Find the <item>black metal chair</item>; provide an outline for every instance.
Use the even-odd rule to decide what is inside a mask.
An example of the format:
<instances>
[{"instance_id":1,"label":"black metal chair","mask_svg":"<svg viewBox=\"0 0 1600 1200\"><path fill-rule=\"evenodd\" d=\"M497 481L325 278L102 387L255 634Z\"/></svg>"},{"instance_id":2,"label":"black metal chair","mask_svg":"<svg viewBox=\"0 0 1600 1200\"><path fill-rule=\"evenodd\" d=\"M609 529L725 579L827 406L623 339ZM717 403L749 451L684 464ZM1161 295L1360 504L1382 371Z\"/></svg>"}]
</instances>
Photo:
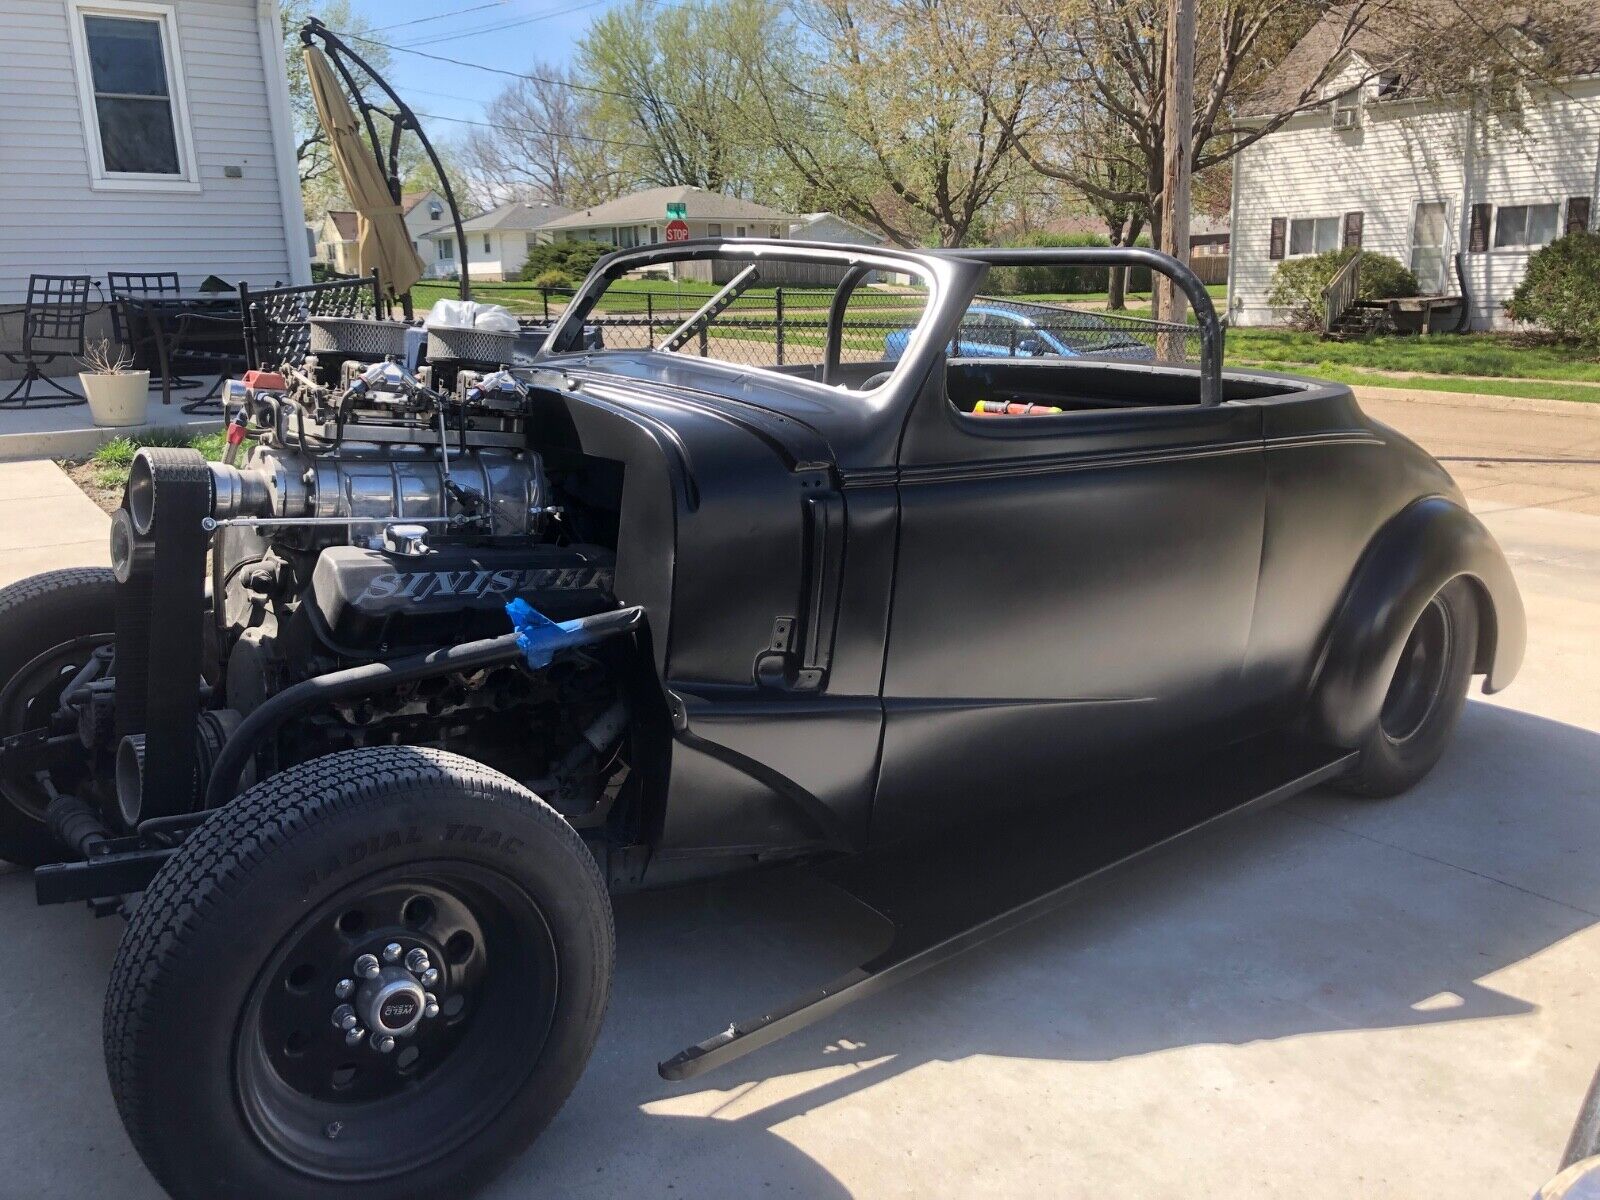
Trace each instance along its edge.
<instances>
[{"instance_id":1,"label":"black metal chair","mask_svg":"<svg viewBox=\"0 0 1600 1200\"><path fill-rule=\"evenodd\" d=\"M137 315L127 301L181 293L180 279L176 272L107 272L107 293L114 339L134 357L135 367L158 371L158 339L153 325L142 314ZM179 386L196 387L196 381L172 381Z\"/></svg>"},{"instance_id":2,"label":"black metal chair","mask_svg":"<svg viewBox=\"0 0 1600 1200\"><path fill-rule=\"evenodd\" d=\"M62 276L30 275L26 304L22 310L21 342L16 350L0 351L0 357L25 369L22 377L4 397L0 397L0 406L18 408L52 408L86 404L86 399L46 376L40 368L60 357L74 357L83 355L91 278L86 275ZM36 399L32 391L37 383L61 398Z\"/></svg>"},{"instance_id":3,"label":"black metal chair","mask_svg":"<svg viewBox=\"0 0 1600 1200\"><path fill-rule=\"evenodd\" d=\"M203 396L182 405L181 411L187 414L203 413L221 415L222 407L220 395L225 379L248 367L247 342L243 321L243 288L241 284L240 310L236 313L219 303L217 312L187 311L180 314L174 324L169 361L218 375L215 383ZM218 296L219 302L227 300L227 296Z\"/></svg>"},{"instance_id":4,"label":"black metal chair","mask_svg":"<svg viewBox=\"0 0 1600 1200\"><path fill-rule=\"evenodd\" d=\"M285 364L298 365L310 350L310 319L315 316L381 319L384 315L379 275L375 269L370 276L306 285L255 290L241 283L239 291L244 327L246 357L249 366L275 369Z\"/></svg>"}]
</instances>

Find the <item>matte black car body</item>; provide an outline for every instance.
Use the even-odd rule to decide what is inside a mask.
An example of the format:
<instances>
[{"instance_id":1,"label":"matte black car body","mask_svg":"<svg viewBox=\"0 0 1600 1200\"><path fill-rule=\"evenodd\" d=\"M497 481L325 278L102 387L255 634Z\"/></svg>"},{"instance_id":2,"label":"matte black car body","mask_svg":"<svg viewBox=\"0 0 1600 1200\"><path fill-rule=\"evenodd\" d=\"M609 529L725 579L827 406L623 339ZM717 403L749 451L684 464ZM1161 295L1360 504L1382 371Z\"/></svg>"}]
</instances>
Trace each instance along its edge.
<instances>
[{"instance_id":1,"label":"matte black car body","mask_svg":"<svg viewBox=\"0 0 1600 1200\"><path fill-rule=\"evenodd\" d=\"M949 360L943 352L990 264L1097 259L1096 251L900 253L778 243L718 242L621 253L602 261L552 336L539 365L564 376L549 432L575 450L624 464L616 594L646 609L653 659L669 701L670 767L662 778L653 859L760 857L873 846L918 835L1161 753L1238 741L1265 730L1293 727L1336 746L1353 746L1373 725L1408 632L1431 595L1457 576L1471 581L1483 618L1473 666L1496 691L1516 674L1525 640L1522 606L1504 559L1443 468L1410 441L1364 414L1347 387L1254 372L1219 372L1220 343L1202 369L1060 358ZM889 381L864 392L839 388L885 366L838 363L765 371L647 351L565 352L606 280L668 260L744 253L918 271L930 281L930 311ZM949 396L977 389L1069 406L1063 415L987 421L957 410ZM1170 267L1159 255L1110 250L1105 260ZM1195 285L1208 337L1216 319Z\"/></svg>"}]
</instances>

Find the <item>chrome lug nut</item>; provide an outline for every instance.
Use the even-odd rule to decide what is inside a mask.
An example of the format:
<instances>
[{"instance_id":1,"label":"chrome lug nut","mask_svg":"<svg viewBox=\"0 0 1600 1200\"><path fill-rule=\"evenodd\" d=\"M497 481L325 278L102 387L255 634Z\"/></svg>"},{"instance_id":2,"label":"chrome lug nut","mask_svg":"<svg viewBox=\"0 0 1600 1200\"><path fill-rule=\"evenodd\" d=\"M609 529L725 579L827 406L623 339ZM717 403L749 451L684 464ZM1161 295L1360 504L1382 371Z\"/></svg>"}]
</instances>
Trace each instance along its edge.
<instances>
[{"instance_id":1,"label":"chrome lug nut","mask_svg":"<svg viewBox=\"0 0 1600 1200\"><path fill-rule=\"evenodd\" d=\"M354 965L354 973L362 978L371 979L377 977L381 970L381 965L377 957L369 953L359 956Z\"/></svg>"},{"instance_id":2,"label":"chrome lug nut","mask_svg":"<svg viewBox=\"0 0 1600 1200\"><path fill-rule=\"evenodd\" d=\"M389 1035L385 1034L374 1039L373 1044L378 1051L383 1054L388 1054L394 1050L396 1043L395 1038Z\"/></svg>"},{"instance_id":3,"label":"chrome lug nut","mask_svg":"<svg viewBox=\"0 0 1600 1200\"><path fill-rule=\"evenodd\" d=\"M399 961L403 952L403 947L398 943L390 943L383 948L383 958L385 962L394 963Z\"/></svg>"},{"instance_id":4,"label":"chrome lug nut","mask_svg":"<svg viewBox=\"0 0 1600 1200\"><path fill-rule=\"evenodd\" d=\"M431 965L427 951L420 947L412 949L406 956L405 961L406 968L417 975L428 970Z\"/></svg>"},{"instance_id":5,"label":"chrome lug nut","mask_svg":"<svg viewBox=\"0 0 1600 1200\"><path fill-rule=\"evenodd\" d=\"M356 1027L359 1022L356 1014L352 1006L348 1004L341 1004L334 1011L332 1015L333 1024L338 1028L347 1031Z\"/></svg>"},{"instance_id":6,"label":"chrome lug nut","mask_svg":"<svg viewBox=\"0 0 1600 1200\"><path fill-rule=\"evenodd\" d=\"M436 1018L440 1012L440 1007L433 993L427 993L425 997L425 1006L423 1012L423 1016L429 1019Z\"/></svg>"},{"instance_id":7,"label":"chrome lug nut","mask_svg":"<svg viewBox=\"0 0 1600 1200\"><path fill-rule=\"evenodd\" d=\"M439 970L430 967L423 971L420 977L420 981L425 988L432 988L439 982Z\"/></svg>"},{"instance_id":8,"label":"chrome lug nut","mask_svg":"<svg viewBox=\"0 0 1600 1200\"><path fill-rule=\"evenodd\" d=\"M356 986L353 980L348 978L339 980L335 987L335 994L338 999L345 1000L354 994Z\"/></svg>"},{"instance_id":9,"label":"chrome lug nut","mask_svg":"<svg viewBox=\"0 0 1600 1200\"><path fill-rule=\"evenodd\" d=\"M345 1041L347 1045L353 1047L359 1044L366 1034L366 1029L357 1026L347 1030L345 1036Z\"/></svg>"}]
</instances>

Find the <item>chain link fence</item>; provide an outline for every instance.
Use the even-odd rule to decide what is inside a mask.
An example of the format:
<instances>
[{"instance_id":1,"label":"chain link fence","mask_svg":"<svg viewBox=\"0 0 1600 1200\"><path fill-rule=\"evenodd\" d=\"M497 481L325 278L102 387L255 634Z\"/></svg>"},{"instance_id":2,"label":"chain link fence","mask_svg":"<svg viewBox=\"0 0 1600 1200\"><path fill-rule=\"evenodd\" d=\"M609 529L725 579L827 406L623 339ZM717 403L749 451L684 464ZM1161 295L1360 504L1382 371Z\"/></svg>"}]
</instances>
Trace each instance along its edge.
<instances>
[{"instance_id":1,"label":"chain link fence","mask_svg":"<svg viewBox=\"0 0 1600 1200\"><path fill-rule=\"evenodd\" d=\"M1192 365L1201 362L1198 328L1063 303L984 296L972 301L947 352L956 357L1001 358L1079 357ZM829 313L836 290L778 286L749 289L721 310L674 352L748 366L768 368L822 363L825 352ZM658 348L711 298L717 289L635 289L619 284L604 291L584 324L598 328L603 345L611 350ZM926 307L927 293L922 289L881 285L860 287L850 295L841 323L841 362L893 362L903 354ZM560 318L577 290L512 284L474 284L474 293L481 302L501 304L525 319L544 324Z\"/></svg>"}]
</instances>

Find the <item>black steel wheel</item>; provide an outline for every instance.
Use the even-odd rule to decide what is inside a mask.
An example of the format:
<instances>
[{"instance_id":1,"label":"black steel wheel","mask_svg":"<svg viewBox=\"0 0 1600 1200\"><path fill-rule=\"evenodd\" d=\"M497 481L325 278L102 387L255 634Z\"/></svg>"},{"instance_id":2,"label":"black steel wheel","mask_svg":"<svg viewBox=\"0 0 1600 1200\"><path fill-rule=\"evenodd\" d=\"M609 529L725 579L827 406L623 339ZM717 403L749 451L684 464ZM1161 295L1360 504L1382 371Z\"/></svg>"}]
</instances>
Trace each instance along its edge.
<instances>
[{"instance_id":1,"label":"black steel wheel","mask_svg":"<svg viewBox=\"0 0 1600 1200\"><path fill-rule=\"evenodd\" d=\"M49 572L0 588L0 738L44 728L67 686L99 646L112 641L116 584L112 571L104 568L75 568ZM29 867L64 857L66 853L43 824L48 795L33 779L0 776L0 858Z\"/></svg>"},{"instance_id":2,"label":"black steel wheel","mask_svg":"<svg viewBox=\"0 0 1600 1200\"><path fill-rule=\"evenodd\" d=\"M1478 632L1477 599L1466 581L1456 580L1431 597L1408 634L1387 689L1377 723L1360 748L1361 755L1356 771L1344 781L1347 790L1369 797L1386 797L1407 790L1427 774L1442 755L1463 708L1476 655Z\"/></svg>"},{"instance_id":3,"label":"black steel wheel","mask_svg":"<svg viewBox=\"0 0 1600 1200\"><path fill-rule=\"evenodd\" d=\"M457 755L396 746L341 753L290 769L251 789L198 830L146 891L120 948L107 998L105 1046L113 1092L134 1144L159 1181L179 1200L459 1195L497 1170L547 1124L576 1082L596 1038L609 990L613 951L609 902L596 865L578 836L553 810L508 778Z\"/></svg>"}]
</instances>

